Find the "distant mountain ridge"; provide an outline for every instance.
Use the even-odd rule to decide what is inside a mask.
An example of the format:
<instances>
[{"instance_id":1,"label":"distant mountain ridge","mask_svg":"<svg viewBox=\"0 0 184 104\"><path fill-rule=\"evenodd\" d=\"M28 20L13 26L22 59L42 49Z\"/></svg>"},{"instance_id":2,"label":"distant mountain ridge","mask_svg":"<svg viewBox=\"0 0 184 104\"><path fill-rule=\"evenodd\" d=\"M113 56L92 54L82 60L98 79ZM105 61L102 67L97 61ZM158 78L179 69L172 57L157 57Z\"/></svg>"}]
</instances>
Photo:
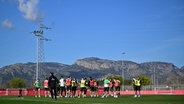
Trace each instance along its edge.
<instances>
[{"instance_id":1,"label":"distant mountain ridge","mask_svg":"<svg viewBox=\"0 0 184 104\"><path fill-rule=\"evenodd\" d=\"M171 63L159 62L148 62L139 64L131 61L116 61L104 59L102 59L94 57L88 57L90 58L79 59L72 65L68 65L60 63L52 62L46 62L42 64L42 68L43 70L41 72L43 76L39 77L43 80L44 78L49 76L49 72L54 72L59 79L61 75L65 76L65 77L70 75L70 76L75 77L79 79L82 77L87 77L91 76L95 78L103 78L104 76L113 75L121 75L122 73L122 69L124 69L125 75L125 79L130 79L134 76L141 75L145 75L148 77L153 78L153 75L155 75L157 80L158 85L159 84L175 84L176 80L180 79L180 81L184 81L184 66L180 68L177 67ZM7 66L0 68L0 87L4 87L11 78L18 77L23 78L26 82L26 86L28 87L32 87L32 85L35 80L35 75L36 63L32 63L28 62L30 63L19 63L12 65Z\"/></svg>"}]
</instances>

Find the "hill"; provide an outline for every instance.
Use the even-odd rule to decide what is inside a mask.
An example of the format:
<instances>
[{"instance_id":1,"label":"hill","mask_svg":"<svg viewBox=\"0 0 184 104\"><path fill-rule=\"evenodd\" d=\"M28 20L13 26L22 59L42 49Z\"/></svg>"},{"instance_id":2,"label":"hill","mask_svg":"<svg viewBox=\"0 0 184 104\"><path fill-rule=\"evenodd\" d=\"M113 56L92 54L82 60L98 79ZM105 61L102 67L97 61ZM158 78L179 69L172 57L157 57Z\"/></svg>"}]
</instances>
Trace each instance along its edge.
<instances>
[{"instance_id":1,"label":"hill","mask_svg":"<svg viewBox=\"0 0 184 104\"><path fill-rule=\"evenodd\" d=\"M148 62L139 64L131 61L116 61L103 59L92 57L88 58L86 58L77 60L73 65L67 65L59 63L53 62L48 62L42 63L42 70L41 72L43 76L39 77L42 81L44 78L49 76L49 72L54 72L59 79L61 75L66 76L64 77L71 75L69 76L76 77L78 80L82 77L87 77L91 76L95 78L103 78L104 76L115 75L121 75L122 73L122 69L124 69L125 73L125 79L130 79L134 76L141 75L145 75L153 79L154 74L157 84L176 84L178 80L183 83L184 75L184 67L180 68L177 67L171 63L159 62ZM12 65L7 66L0 68L0 87L4 87L11 78L18 77L23 78L26 82L27 87L32 87L33 83L35 80L35 73L36 65L37 64L33 63L28 62L30 63L19 63Z\"/></svg>"}]
</instances>

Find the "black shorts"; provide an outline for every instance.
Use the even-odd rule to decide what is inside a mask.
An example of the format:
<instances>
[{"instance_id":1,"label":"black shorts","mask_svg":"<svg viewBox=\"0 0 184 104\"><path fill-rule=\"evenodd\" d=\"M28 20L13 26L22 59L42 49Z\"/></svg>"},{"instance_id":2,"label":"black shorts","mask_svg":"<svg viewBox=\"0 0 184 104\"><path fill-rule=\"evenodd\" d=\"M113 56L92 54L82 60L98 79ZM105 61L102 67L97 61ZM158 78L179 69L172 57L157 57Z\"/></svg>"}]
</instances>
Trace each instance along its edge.
<instances>
[{"instance_id":1,"label":"black shorts","mask_svg":"<svg viewBox=\"0 0 184 104\"><path fill-rule=\"evenodd\" d=\"M98 87L94 87L94 91L97 91L98 89Z\"/></svg>"},{"instance_id":2,"label":"black shorts","mask_svg":"<svg viewBox=\"0 0 184 104\"><path fill-rule=\"evenodd\" d=\"M34 88L36 89L37 92L40 88L41 87L39 87Z\"/></svg>"},{"instance_id":3,"label":"black shorts","mask_svg":"<svg viewBox=\"0 0 184 104\"><path fill-rule=\"evenodd\" d=\"M136 91L136 86L134 84L133 87L134 91Z\"/></svg>"},{"instance_id":4,"label":"black shorts","mask_svg":"<svg viewBox=\"0 0 184 104\"><path fill-rule=\"evenodd\" d=\"M94 87L92 85L90 88L90 91L94 91Z\"/></svg>"},{"instance_id":5,"label":"black shorts","mask_svg":"<svg viewBox=\"0 0 184 104\"><path fill-rule=\"evenodd\" d=\"M80 90L82 92L86 90L86 87L81 87Z\"/></svg>"},{"instance_id":6,"label":"black shorts","mask_svg":"<svg viewBox=\"0 0 184 104\"><path fill-rule=\"evenodd\" d=\"M60 86L60 91L65 91L65 87L63 85L61 88Z\"/></svg>"},{"instance_id":7,"label":"black shorts","mask_svg":"<svg viewBox=\"0 0 184 104\"><path fill-rule=\"evenodd\" d=\"M115 91L120 91L120 86L116 86L115 89Z\"/></svg>"},{"instance_id":8,"label":"black shorts","mask_svg":"<svg viewBox=\"0 0 184 104\"><path fill-rule=\"evenodd\" d=\"M45 87L44 89L45 91L49 91L49 88Z\"/></svg>"},{"instance_id":9,"label":"black shorts","mask_svg":"<svg viewBox=\"0 0 184 104\"><path fill-rule=\"evenodd\" d=\"M140 91L141 90L141 86L135 86L135 91Z\"/></svg>"},{"instance_id":10,"label":"black shorts","mask_svg":"<svg viewBox=\"0 0 184 104\"><path fill-rule=\"evenodd\" d=\"M69 86L66 86L66 90L68 91L71 90L71 85L67 85Z\"/></svg>"},{"instance_id":11,"label":"black shorts","mask_svg":"<svg viewBox=\"0 0 184 104\"><path fill-rule=\"evenodd\" d=\"M109 91L109 87L104 87L104 91Z\"/></svg>"},{"instance_id":12,"label":"black shorts","mask_svg":"<svg viewBox=\"0 0 184 104\"><path fill-rule=\"evenodd\" d=\"M114 88L113 87L109 87L109 91L112 91L110 92L114 91Z\"/></svg>"},{"instance_id":13,"label":"black shorts","mask_svg":"<svg viewBox=\"0 0 184 104\"><path fill-rule=\"evenodd\" d=\"M72 91L76 91L77 89L76 85L75 87L74 85L72 88Z\"/></svg>"}]
</instances>

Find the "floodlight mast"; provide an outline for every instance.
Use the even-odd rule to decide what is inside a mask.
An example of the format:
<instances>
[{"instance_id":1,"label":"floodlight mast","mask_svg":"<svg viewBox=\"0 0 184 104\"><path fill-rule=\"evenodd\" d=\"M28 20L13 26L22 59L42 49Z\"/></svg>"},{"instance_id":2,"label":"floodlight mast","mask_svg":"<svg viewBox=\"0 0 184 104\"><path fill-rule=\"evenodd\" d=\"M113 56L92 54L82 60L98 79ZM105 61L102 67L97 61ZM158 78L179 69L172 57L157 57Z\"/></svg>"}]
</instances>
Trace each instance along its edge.
<instances>
[{"instance_id":1,"label":"floodlight mast","mask_svg":"<svg viewBox=\"0 0 184 104\"><path fill-rule=\"evenodd\" d=\"M124 67L123 56L125 53L126 52L122 52L122 83L123 81L122 88L123 92L125 89L125 71Z\"/></svg>"},{"instance_id":2,"label":"floodlight mast","mask_svg":"<svg viewBox=\"0 0 184 104\"><path fill-rule=\"evenodd\" d=\"M35 71L36 76L35 74L36 80L37 80L44 77L41 76L43 76L42 71L42 65L41 64L43 63L44 59L44 41L50 41L50 39L48 39L43 36L44 32L43 29L47 29L45 30L50 29L52 29L45 26L41 23L43 21L40 21L39 29L38 30L34 30L32 33L37 37L37 41L36 54L36 73Z\"/></svg>"}]
</instances>

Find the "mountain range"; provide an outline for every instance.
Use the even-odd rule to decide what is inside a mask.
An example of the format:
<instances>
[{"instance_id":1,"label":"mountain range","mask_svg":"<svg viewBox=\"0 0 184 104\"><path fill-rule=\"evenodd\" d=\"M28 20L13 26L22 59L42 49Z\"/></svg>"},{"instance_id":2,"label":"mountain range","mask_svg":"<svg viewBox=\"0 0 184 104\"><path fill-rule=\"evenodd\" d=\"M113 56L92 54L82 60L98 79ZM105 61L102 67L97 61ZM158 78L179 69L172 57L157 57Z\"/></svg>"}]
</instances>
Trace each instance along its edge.
<instances>
[{"instance_id":1,"label":"mountain range","mask_svg":"<svg viewBox=\"0 0 184 104\"><path fill-rule=\"evenodd\" d=\"M154 78L155 79L155 83L164 85L173 84L184 83L184 66L180 68L171 63L161 62L152 62L138 63L130 61L126 61L122 60L116 61L112 60L102 59L94 57L90 57L88 58L78 59L74 64L70 65L54 62L45 62L40 65L42 65L42 69L39 73L41 74L40 79L43 80L47 77L49 77L49 72L54 72L58 79L62 76L66 77L69 76L75 77L79 79L83 77L90 77L90 76L94 78L99 79L109 76L116 75L122 75L123 69L124 71L124 78L128 80L130 80L132 77L140 75L144 75L152 79L152 83ZM35 80L35 77L36 63L29 62L27 63L18 63L0 68L0 87L2 88L7 86L9 80L10 80L15 77L19 77L25 80L26 84L26 87L33 87L33 84Z\"/></svg>"}]
</instances>

